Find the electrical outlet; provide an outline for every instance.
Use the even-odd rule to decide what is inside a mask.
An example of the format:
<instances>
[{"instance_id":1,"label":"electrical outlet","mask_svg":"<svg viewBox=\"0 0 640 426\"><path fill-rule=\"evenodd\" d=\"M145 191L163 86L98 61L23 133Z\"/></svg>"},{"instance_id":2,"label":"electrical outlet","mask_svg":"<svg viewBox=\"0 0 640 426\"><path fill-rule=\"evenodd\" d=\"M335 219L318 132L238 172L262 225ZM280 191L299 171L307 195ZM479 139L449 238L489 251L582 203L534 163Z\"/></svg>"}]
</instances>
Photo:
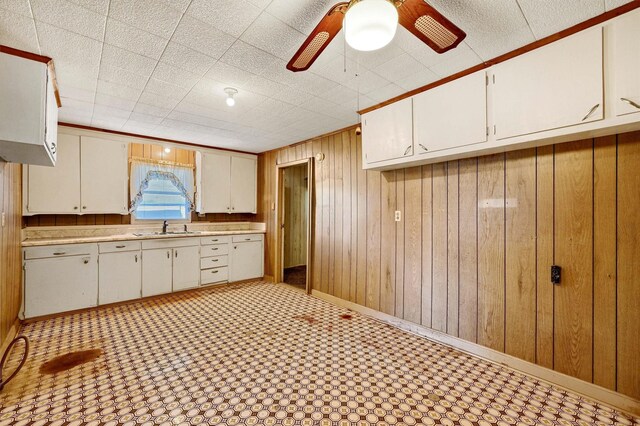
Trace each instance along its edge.
<instances>
[{"instance_id":1,"label":"electrical outlet","mask_svg":"<svg viewBox=\"0 0 640 426\"><path fill-rule=\"evenodd\" d=\"M401 220L401 211L395 211L395 220L396 222L400 222Z\"/></svg>"}]
</instances>

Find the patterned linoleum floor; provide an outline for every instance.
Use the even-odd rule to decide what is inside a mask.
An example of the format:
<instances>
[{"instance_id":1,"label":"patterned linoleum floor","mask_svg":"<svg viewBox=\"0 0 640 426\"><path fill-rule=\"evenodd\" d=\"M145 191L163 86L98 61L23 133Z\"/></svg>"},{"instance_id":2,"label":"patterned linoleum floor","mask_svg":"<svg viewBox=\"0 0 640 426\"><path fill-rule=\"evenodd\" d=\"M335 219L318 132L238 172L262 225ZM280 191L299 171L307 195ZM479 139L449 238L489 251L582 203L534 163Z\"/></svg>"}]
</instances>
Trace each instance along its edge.
<instances>
[{"instance_id":1,"label":"patterned linoleum floor","mask_svg":"<svg viewBox=\"0 0 640 426\"><path fill-rule=\"evenodd\" d=\"M222 424L345 425L438 424L442 425L625 424L640 425L640 421L521 374L430 341L306 295L290 287L259 282L220 287L27 324L22 331L32 340L32 354L22 372L0 395L0 425ZM52 375L62 367L52 358L69 353L94 350L84 364Z\"/></svg>"}]
</instances>

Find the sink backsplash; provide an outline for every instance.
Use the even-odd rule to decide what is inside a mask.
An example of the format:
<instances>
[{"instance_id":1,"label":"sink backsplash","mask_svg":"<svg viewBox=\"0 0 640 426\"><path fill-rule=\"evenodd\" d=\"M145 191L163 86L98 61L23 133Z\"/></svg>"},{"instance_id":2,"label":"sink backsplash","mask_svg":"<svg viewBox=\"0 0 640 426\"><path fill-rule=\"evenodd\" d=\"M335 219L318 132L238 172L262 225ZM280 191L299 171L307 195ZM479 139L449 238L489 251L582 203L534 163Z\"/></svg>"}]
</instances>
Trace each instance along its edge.
<instances>
[{"instance_id":1,"label":"sink backsplash","mask_svg":"<svg viewBox=\"0 0 640 426\"><path fill-rule=\"evenodd\" d=\"M137 225L99 225L75 226L29 227L22 229L22 240L46 239L82 237L96 237L131 234L136 233L147 233L161 231L162 224L155 224L153 225L143 224ZM189 231L250 231L263 232L266 228L265 223L255 222L220 222L216 223L206 222L200 223L191 223L186 225ZM183 223L169 224L168 231L182 231L184 227Z\"/></svg>"}]
</instances>

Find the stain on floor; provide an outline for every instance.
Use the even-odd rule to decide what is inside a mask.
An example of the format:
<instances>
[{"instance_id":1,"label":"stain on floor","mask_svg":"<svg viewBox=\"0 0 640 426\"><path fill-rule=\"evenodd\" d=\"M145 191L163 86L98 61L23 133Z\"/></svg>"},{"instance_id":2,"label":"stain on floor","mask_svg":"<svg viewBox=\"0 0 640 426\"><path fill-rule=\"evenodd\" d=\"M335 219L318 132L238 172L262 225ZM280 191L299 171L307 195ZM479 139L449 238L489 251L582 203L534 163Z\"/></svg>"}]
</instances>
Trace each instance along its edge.
<instances>
[{"instance_id":1,"label":"stain on floor","mask_svg":"<svg viewBox=\"0 0 640 426\"><path fill-rule=\"evenodd\" d=\"M103 351L100 349L89 349L91 350L76 351L61 355L43 363L40 367L39 372L42 374L55 374L66 371L83 364L92 362L102 355Z\"/></svg>"},{"instance_id":2,"label":"stain on floor","mask_svg":"<svg viewBox=\"0 0 640 426\"><path fill-rule=\"evenodd\" d=\"M26 324L21 332L32 340L29 359L15 380L0 395L0 426L40 424L79 425L155 424L268 425L453 425L640 425L640 420L518 372L414 335L359 314L346 321L340 317L346 310L307 295L289 286L257 282L200 290L197 297L176 293L162 298L95 310ZM67 353L100 348L105 352L91 362L85 362L55 374L45 374L39 370L43 364ZM19 353L9 359L6 372L18 365ZM304 316L309 316L323 326L306 326Z\"/></svg>"}]
</instances>

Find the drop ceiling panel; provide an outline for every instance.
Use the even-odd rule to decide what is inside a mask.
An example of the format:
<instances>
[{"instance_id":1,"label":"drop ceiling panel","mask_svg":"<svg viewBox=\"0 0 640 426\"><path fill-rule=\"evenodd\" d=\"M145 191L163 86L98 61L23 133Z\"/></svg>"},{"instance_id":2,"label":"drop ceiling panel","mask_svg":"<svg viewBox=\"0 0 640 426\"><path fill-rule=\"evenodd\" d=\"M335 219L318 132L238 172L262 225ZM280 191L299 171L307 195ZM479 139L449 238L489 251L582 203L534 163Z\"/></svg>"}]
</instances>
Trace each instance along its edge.
<instances>
[{"instance_id":1,"label":"drop ceiling panel","mask_svg":"<svg viewBox=\"0 0 640 426\"><path fill-rule=\"evenodd\" d=\"M467 39L456 48L444 54L438 55L401 26L389 46L375 52L357 52L345 46L342 30L308 71L294 74L285 68L288 60L336 0L28 0L0 0L0 43L54 57L63 106L59 117L64 121L250 151L263 151L341 128L359 121L355 110L370 106L452 74L623 4L629 0L552 1L548 0L433 0L429 2L467 33ZM238 88L236 107L230 109L225 103L225 87Z\"/></svg>"}]
</instances>

